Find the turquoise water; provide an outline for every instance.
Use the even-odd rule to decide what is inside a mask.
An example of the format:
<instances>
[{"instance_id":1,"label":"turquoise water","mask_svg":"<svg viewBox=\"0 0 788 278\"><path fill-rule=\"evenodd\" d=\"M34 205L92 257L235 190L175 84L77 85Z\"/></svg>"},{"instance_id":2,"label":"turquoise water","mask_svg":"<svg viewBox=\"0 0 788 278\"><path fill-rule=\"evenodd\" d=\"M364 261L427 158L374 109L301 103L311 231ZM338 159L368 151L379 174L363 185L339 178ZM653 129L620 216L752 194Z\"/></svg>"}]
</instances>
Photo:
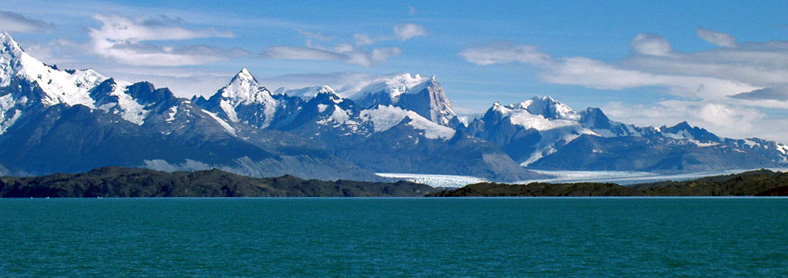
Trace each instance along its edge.
<instances>
[{"instance_id":1,"label":"turquoise water","mask_svg":"<svg viewBox=\"0 0 788 278\"><path fill-rule=\"evenodd\" d=\"M136 277L147 276L170 277L392 277L396 276L483 277L599 277L729 276L764 277L788 276L788 199L749 198L569 198L437 199L425 198L401 199L317 199L0 199L0 276L5 277Z\"/></svg>"}]
</instances>

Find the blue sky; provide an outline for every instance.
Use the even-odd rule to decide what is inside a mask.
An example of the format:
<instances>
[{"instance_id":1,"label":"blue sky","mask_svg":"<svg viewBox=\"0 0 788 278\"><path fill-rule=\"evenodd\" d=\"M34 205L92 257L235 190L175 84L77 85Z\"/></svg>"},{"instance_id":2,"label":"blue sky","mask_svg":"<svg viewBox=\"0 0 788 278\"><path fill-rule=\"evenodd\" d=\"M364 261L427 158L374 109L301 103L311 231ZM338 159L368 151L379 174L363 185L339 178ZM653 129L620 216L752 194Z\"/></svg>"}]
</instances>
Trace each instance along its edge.
<instances>
[{"instance_id":1,"label":"blue sky","mask_svg":"<svg viewBox=\"0 0 788 278\"><path fill-rule=\"evenodd\" d=\"M757 5L743 1L482 1L354 1L332 2L231 1L71 1L6 0L0 3L0 29L10 32L31 55L62 68L92 68L105 75L129 81L149 80L159 87L170 87L179 96L211 95L244 66L273 91L282 85L291 89L326 84L339 87L391 74L406 72L437 76L460 113L482 114L494 101L516 103L537 95L549 95L577 109L600 107L614 120L643 125L672 125L683 120L730 137L761 137L788 142L788 103L788 20L784 15L788 5L785 1L760 1Z\"/></svg>"}]
</instances>

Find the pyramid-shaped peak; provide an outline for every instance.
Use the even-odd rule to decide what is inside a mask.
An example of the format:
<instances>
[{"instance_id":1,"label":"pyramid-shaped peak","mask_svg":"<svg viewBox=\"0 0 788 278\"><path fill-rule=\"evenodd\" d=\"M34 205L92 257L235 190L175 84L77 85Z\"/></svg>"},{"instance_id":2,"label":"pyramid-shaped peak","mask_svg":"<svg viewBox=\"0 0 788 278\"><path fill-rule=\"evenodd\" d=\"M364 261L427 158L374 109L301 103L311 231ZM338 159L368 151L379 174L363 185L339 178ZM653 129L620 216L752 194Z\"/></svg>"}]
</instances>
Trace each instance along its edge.
<instances>
[{"instance_id":1,"label":"pyramid-shaped peak","mask_svg":"<svg viewBox=\"0 0 788 278\"><path fill-rule=\"evenodd\" d=\"M215 96L210 98L217 101L220 99L229 99L231 104L234 106L241 104L262 103L267 103L272 102L272 94L268 89L258 83L255 78L248 69L242 68L232 79L228 85L219 90Z\"/></svg>"},{"instance_id":2,"label":"pyramid-shaped peak","mask_svg":"<svg viewBox=\"0 0 788 278\"><path fill-rule=\"evenodd\" d=\"M242 68L233 78L230 83L241 82L250 82L257 83L257 81L253 74L246 68Z\"/></svg>"},{"instance_id":3,"label":"pyramid-shaped peak","mask_svg":"<svg viewBox=\"0 0 788 278\"><path fill-rule=\"evenodd\" d=\"M687 121L683 121L678 123L672 127L670 127L671 129L682 130L690 130L693 128Z\"/></svg>"},{"instance_id":4,"label":"pyramid-shaped peak","mask_svg":"<svg viewBox=\"0 0 788 278\"><path fill-rule=\"evenodd\" d=\"M6 32L0 32L0 43L2 43L2 51L5 52L9 51L12 52L22 52L22 50L18 43L13 39L11 35Z\"/></svg>"}]
</instances>

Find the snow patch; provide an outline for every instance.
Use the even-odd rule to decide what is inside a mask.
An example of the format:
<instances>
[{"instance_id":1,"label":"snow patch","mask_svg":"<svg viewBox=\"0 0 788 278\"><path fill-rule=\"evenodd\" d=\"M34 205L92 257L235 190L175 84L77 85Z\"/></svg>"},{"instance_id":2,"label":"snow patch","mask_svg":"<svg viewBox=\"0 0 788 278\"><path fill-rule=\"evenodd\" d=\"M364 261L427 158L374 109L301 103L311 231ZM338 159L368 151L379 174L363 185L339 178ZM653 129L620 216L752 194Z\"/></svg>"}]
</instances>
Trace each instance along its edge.
<instances>
[{"instance_id":1,"label":"snow patch","mask_svg":"<svg viewBox=\"0 0 788 278\"><path fill-rule=\"evenodd\" d=\"M408 124L416 129L424 131L424 136L429 139L442 139L446 140L452 138L456 132L454 129L440 125L428 120L417 113L413 111L405 110L401 108L393 106L388 106L380 105L373 109L369 109L361 111L361 117L372 123L374 132L382 132L390 129L403 121L407 117L412 121Z\"/></svg>"},{"instance_id":2,"label":"snow patch","mask_svg":"<svg viewBox=\"0 0 788 278\"><path fill-rule=\"evenodd\" d=\"M319 113L323 113L328 107L328 105L324 104L318 104L318 111Z\"/></svg>"},{"instance_id":3,"label":"snow patch","mask_svg":"<svg viewBox=\"0 0 788 278\"><path fill-rule=\"evenodd\" d=\"M236 130L228 123L220 118L214 113L213 113L203 110L203 112L204 112L210 116L215 120L229 133L234 136L236 136Z\"/></svg>"},{"instance_id":4,"label":"snow patch","mask_svg":"<svg viewBox=\"0 0 788 278\"><path fill-rule=\"evenodd\" d=\"M168 117L166 120L166 122L171 122L175 120L175 116L177 115L178 111L178 106L174 106L170 108L168 113Z\"/></svg>"},{"instance_id":5,"label":"snow patch","mask_svg":"<svg viewBox=\"0 0 788 278\"><path fill-rule=\"evenodd\" d=\"M123 119L138 125L144 124L144 121L150 111L144 109L145 107L132 98L132 96L126 93L131 83L121 81L114 84L113 91L109 94L118 98L117 106L120 111L120 115Z\"/></svg>"},{"instance_id":6,"label":"snow patch","mask_svg":"<svg viewBox=\"0 0 788 278\"><path fill-rule=\"evenodd\" d=\"M691 139L689 139L690 142L698 146L699 147L710 147L720 145L719 143L715 142L702 142L697 140Z\"/></svg>"}]
</instances>

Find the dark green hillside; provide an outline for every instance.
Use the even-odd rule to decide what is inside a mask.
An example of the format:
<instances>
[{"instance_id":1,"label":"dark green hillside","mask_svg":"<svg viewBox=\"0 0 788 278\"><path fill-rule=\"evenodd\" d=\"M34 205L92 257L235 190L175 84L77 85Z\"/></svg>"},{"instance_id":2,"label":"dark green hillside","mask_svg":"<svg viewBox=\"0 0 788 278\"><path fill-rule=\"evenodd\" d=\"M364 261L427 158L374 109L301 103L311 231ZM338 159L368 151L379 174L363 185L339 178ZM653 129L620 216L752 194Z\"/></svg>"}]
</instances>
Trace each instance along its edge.
<instances>
[{"instance_id":1,"label":"dark green hillside","mask_svg":"<svg viewBox=\"0 0 788 278\"><path fill-rule=\"evenodd\" d=\"M585 183L563 184L533 183L525 185L489 183L479 183L452 190L445 190L427 195L434 197L469 197L488 196L492 197L513 196L788 196L788 174L766 170L758 170L738 174L708 177L689 181L671 181L634 185L629 187L608 183Z\"/></svg>"},{"instance_id":2,"label":"dark green hillside","mask_svg":"<svg viewBox=\"0 0 788 278\"><path fill-rule=\"evenodd\" d=\"M272 178L255 178L242 176L218 170L190 172L165 172L143 169L116 167L105 167L81 174L56 174L38 177L0 177L0 197L148 197L385 197L422 196L436 190L426 185L406 182L387 183L373 182L304 180L291 176Z\"/></svg>"}]
</instances>

